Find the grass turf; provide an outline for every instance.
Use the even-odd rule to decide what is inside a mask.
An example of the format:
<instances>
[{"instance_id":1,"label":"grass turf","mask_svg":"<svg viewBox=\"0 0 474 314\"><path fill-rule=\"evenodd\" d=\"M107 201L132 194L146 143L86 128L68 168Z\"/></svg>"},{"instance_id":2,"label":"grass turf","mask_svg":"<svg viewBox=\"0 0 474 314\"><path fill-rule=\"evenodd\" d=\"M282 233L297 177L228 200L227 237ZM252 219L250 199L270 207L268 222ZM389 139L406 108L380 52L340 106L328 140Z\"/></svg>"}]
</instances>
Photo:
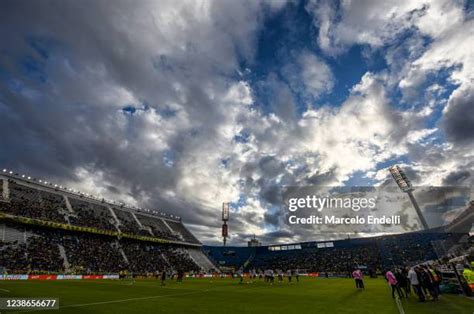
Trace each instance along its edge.
<instances>
[{"instance_id":1,"label":"grass turf","mask_svg":"<svg viewBox=\"0 0 474 314\"><path fill-rule=\"evenodd\" d=\"M347 279L301 278L299 283L288 284L286 280L281 285L277 282L271 286L258 279L255 283L239 284L237 279L187 279L182 283L168 281L165 287L161 287L159 281L152 280L124 281L103 280L99 281L0 281L0 297L59 297L60 310L46 311L50 313L217 313L221 314L244 313L389 313L399 314L397 307L391 297L389 289L383 279L365 279L366 291L359 291L355 289L353 280ZM425 313L474 314L474 301L461 296L443 295L438 302L417 303L415 297L401 301L406 314Z\"/></svg>"}]
</instances>

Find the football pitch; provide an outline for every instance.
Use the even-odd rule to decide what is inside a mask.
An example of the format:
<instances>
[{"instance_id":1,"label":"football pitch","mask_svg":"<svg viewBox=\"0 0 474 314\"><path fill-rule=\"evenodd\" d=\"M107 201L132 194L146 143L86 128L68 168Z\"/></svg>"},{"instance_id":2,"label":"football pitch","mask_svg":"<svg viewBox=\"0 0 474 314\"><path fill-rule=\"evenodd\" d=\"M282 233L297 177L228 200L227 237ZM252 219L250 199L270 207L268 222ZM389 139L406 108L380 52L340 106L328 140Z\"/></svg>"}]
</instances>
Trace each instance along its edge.
<instances>
[{"instance_id":1,"label":"football pitch","mask_svg":"<svg viewBox=\"0 0 474 314\"><path fill-rule=\"evenodd\" d=\"M134 282L129 280L75 281L0 281L0 297L52 297L59 298L60 309L40 312L57 313L217 313L221 314L242 313L391 313L396 314L400 312L390 293L388 286L383 279L365 279L365 291L356 291L352 279L301 278L299 283L289 284L286 280L280 284L276 282L270 285L258 279L253 283L238 284L238 279L192 278L180 283L168 280L165 286L160 286L160 282L155 280L139 280ZM438 302L418 303L414 296L401 301L404 313L427 313L472 314L474 310L474 301L461 296L444 294ZM0 310L1 313L15 313Z\"/></svg>"}]
</instances>

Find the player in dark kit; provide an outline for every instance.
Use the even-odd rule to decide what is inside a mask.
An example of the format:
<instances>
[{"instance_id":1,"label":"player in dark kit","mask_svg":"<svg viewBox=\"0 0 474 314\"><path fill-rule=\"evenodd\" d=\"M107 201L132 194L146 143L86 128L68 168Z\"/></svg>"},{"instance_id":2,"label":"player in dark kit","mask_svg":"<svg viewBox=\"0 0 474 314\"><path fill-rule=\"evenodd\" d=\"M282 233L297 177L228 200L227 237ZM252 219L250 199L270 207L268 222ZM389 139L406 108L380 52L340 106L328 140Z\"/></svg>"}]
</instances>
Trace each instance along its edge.
<instances>
[{"instance_id":1,"label":"player in dark kit","mask_svg":"<svg viewBox=\"0 0 474 314\"><path fill-rule=\"evenodd\" d=\"M297 282L299 282L299 269L298 268L294 270L294 275L295 277Z\"/></svg>"},{"instance_id":2,"label":"player in dark kit","mask_svg":"<svg viewBox=\"0 0 474 314\"><path fill-rule=\"evenodd\" d=\"M184 275L184 274L182 270L178 270L177 275L177 282L182 283Z\"/></svg>"},{"instance_id":3,"label":"player in dark kit","mask_svg":"<svg viewBox=\"0 0 474 314\"><path fill-rule=\"evenodd\" d=\"M161 285L163 286L165 285L166 275L166 269L163 269L161 273Z\"/></svg>"}]
</instances>

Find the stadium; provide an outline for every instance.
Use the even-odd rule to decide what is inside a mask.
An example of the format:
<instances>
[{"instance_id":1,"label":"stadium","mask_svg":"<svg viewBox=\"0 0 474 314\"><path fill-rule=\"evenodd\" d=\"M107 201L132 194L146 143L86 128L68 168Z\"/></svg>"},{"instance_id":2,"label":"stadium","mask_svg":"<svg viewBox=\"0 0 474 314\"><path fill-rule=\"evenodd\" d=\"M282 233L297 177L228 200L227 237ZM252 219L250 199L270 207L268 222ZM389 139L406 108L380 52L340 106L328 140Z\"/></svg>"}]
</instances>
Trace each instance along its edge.
<instances>
[{"instance_id":1,"label":"stadium","mask_svg":"<svg viewBox=\"0 0 474 314\"><path fill-rule=\"evenodd\" d=\"M287 312L331 308L338 312L351 312L348 301L358 303L352 307L356 313L397 313L397 303L391 302L385 280L380 278L384 270L429 263L435 264L443 279L443 298L435 305L422 306L412 300L398 300L407 312L430 313L435 310L468 313L472 310L472 301L459 295L470 294L468 286L462 284L462 269L457 269L460 259L472 259L472 237L469 233L474 219L474 202L448 225L422 231L375 237L261 246L255 238L251 240L248 247L218 246L203 246L184 225L180 217L111 202L6 170L0 174L0 219L1 249L0 264L3 272L0 292L3 297L54 297L59 299L61 313L77 313L85 311L133 313L155 311L170 312L219 312L224 301L230 312L254 312L283 309ZM355 296L351 274L356 264L369 277L366 281L367 294ZM160 284L163 271L167 273L167 285ZM269 284L267 269L276 270Z\"/></svg>"},{"instance_id":2,"label":"stadium","mask_svg":"<svg viewBox=\"0 0 474 314\"><path fill-rule=\"evenodd\" d=\"M392 314L474 314L474 0L0 0L0 313L219 313L232 314L291 313Z\"/></svg>"}]
</instances>

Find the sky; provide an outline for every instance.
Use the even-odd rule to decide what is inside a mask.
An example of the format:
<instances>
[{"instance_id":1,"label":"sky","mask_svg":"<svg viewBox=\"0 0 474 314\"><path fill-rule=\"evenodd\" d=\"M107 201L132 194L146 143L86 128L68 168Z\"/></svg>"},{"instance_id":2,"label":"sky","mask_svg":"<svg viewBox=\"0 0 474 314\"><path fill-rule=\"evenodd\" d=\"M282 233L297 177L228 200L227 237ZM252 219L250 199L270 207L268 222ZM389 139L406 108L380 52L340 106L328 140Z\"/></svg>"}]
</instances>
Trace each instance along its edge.
<instances>
[{"instance_id":1,"label":"sky","mask_svg":"<svg viewBox=\"0 0 474 314\"><path fill-rule=\"evenodd\" d=\"M396 163L404 168L415 186L473 186L474 159L474 2L453 0L413 1L386 0L336 1L225 0L199 1L54 0L50 1L2 0L0 6L0 166L105 198L179 215L202 242L212 245L220 242L221 202L231 202L230 244L242 245L254 234L265 243L297 242L314 239L318 231L289 230L279 217L280 187L313 185L344 186L393 184L386 167Z\"/></svg>"}]
</instances>

